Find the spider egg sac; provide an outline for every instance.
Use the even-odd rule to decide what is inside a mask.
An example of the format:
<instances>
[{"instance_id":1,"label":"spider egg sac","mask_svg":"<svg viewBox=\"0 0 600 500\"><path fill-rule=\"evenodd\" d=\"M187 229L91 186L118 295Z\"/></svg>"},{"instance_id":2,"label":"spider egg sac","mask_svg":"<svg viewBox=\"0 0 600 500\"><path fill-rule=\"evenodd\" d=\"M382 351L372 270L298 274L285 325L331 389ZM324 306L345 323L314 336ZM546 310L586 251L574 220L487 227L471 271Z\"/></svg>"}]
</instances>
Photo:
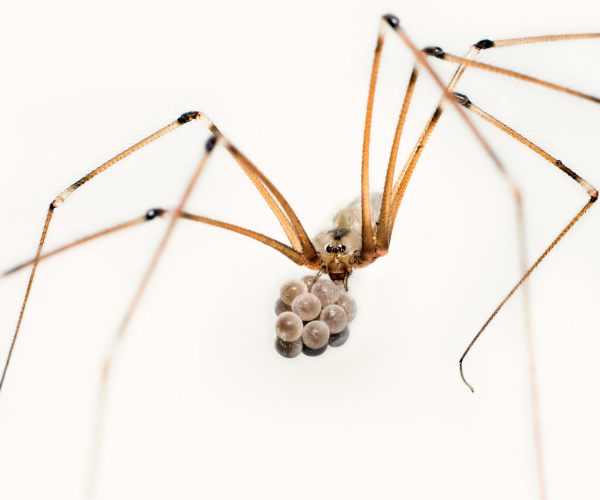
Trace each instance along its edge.
<instances>
[{"instance_id":1,"label":"spider egg sac","mask_svg":"<svg viewBox=\"0 0 600 500\"><path fill-rule=\"evenodd\" d=\"M298 279L290 279L283 284L280 289L280 297L283 302L291 307L291 305L295 297L301 294L308 292L308 287L302 280Z\"/></svg>"},{"instance_id":2,"label":"spider egg sac","mask_svg":"<svg viewBox=\"0 0 600 500\"><path fill-rule=\"evenodd\" d=\"M305 325L302 335L302 342L308 347L312 349L319 349L327 344L329 339L330 333L329 327L322 321L313 321Z\"/></svg>"},{"instance_id":3,"label":"spider egg sac","mask_svg":"<svg viewBox=\"0 0 600 500\"><path fill-rule=\"evenodd\" d=\"M307 344L302 343L302 353L310 357L314 357L322 355L327 349L328 348L328 344L326 344L322 347L318 349L314 349L307 346L305 345Z\"/></svg>"},{"instance_id":4,"label":"spider egg sac","mask_svg":"<svg viewBox=\"0 0 600 500\"><path fill-rule=\"evenodd\" d=\"M284 312L288 312L292 310L291 306L285 304L280 298L276 300L275 307L274 309L277 316Z\"/></svg>"},{"instance_id":5,"label":"spider egg sac","mask_svg":"<svg viewBox=\"0 0 600 500\"><path fill-rule=\"evenodd\" d=\"M287 342L292 342L297 340L301 337L303 330L303 323L299 316L298 316L292 312L283 312L278 317L276 321L276 333L278 337Z\"/></svg>"},{"instance_id":6,"label":"spider egg sac","mask_svg":"<svg viewBox=\"0 0 600 500\"><path fill-rule=\"evenodd\" d=\"M312 286L315 280L315 276L313 275L306 275L301 278L300 279L306 284L308 289L308 293L311 293Z\"/></svg>"},{"instance_id":7,"label":"spider egg sac","mask_svg":"<svg viewBox=\"0 0 600 500\"><path fill-rule=\"evenodd\" d=\"M293 300L291 308L293 312L299 316L304 321L309 321L315 319L321 311L321 303L315 295L308 293L304 293L299 295Z\"/></svg>"},{"instance_id":8,"label":"spider egg sac","mask_svg":"<svg viewBox=\"0 0 600 500\"><path fill-rule=\"evenodd\" d=\"M357 305L355 300L350 296L346 293L342 293L344 294L340 294L340 297L336 303L338 305L342 307L346 313L347 317L347 321L349 322L353 321L356 316L357 312Z\"/></svg>"},{"instance_id":9,"label":"spider egg sac","mask_svg":"<svg viewBox=\"0 0 600 500\"><path fill-rule=\"evenodd\" d=\"M282 356L288 358L293 358L299 355L302 351L303 342L299 339L295 341L291 342L287 342L276 336L275 339L275 347L278 353Z\"/></svg>"},{"instance_id":10,"label":"spider egg sac","mask_svg":"<svg viewBox=\"0 0 600 500\"><path fill-rule=\"evenodd\" d=\"M313 285L311 293L317 296L321 303L323 307L325 307L336 303L340 296L340 292L338 288L332 281L323 279L319 280Z\"/></svg>"},{"instance_id":11,"label":"spider egg sac","mask_svg":"<svg viewBox=\"0 0 600 500\"><path fill-rule=\"evenodd\" d=\"M324 322L329 328L331 334L335 334L340 333L345 327L347 323L347 317L346 313L342 307L338 305L329 305L324 307L321 313L320 317L320 321Z\"/></svg>"},{"instance_id":12,"label":"spider egg sac","mask_svg":"<svg viewBox=\"0 0 600 500\"><path fill-rule=\"evenodd\" d=\"M348 340L350 332L349 325L346 326L340 333L336 334L331 334L328 343L329 346L334 347L338 347L344 344Z\"/></svg>"}]
</instances>

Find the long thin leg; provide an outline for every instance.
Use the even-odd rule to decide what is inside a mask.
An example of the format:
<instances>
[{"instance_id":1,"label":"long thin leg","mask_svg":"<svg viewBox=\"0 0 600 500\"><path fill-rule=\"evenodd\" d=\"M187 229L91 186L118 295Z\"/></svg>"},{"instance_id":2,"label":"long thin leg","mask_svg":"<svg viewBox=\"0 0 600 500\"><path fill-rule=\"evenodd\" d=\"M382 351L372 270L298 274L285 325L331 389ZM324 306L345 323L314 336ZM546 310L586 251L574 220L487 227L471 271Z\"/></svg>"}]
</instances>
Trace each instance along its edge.
<instances>
[{"instance_id":1,"label":"long thin leg","mask_svg":"<svg viewBox=\"0 0 600 500\"><path fill-rule=\"evenodd\" d=\"M383 256L387 253L393 227L403 195L422 152L433 130L449 101L454 101L448 93L455 87L467 66L461 64L447 88L428 65L427 68L445 92L437 108L421 136L402 172L394 189L394 195L391 200L389 196L400 136L418 73L419 64L426 64L425 58L416 49L400 29L398 19L389 15L383 17L383 24L387 23L396 30L417 56L418 61L411 77L398 123L388 167L377 234L378 254ZM519 251L522 272L526 270L526 259L525 232L521 197L516 185L500 161L460 108L458 108L462 116L494 162L511 188L517 209L516 214L518 231ZM536 440L536 454L541 498L545 498L545 482L543 470L543 458L541 454L540 423L534 419L534 432ZM367 125L365 129L365 144L368 144L368 125L370 128L370 113L373 103L374 86L376 78L375 73L371 79L367 118ZM368 164L365 170L365 149L363 149L363 188L362 192L363 210L363 250L365 246L365 197L369 192L364 187L365 171L368 175ZM529 317L529 301L526 293L525 303L527 336L528 340L532 338ZM380 33L374 65L373 72L377 70L384 35ZM477 55L480 50L485 47L478 44L472 47L467 55L468 59ZM537 408L537 391L533 390L534 408ZM366 259L362 250L357 260Z\"/></svg>"},{"instance_id":2,"label":"long thin leg","mask_svg":"<svg viewBox=\"0 0 600 500\"><path fill-rule=\"evenodd\" d=\"M227 140L213 123L206 119L209 130L229 152L249 178L269 206L281 225L293 248L298 251L303 249L308 250L313 262L318 260L317 254L309 240L299 220L283 196L258 168L253 164ZM192 115L197 112L187 113Z\"/></svg>"},{"instance_id":3,"label":"long thin leg","mask_svg":"<svg viewBox=\"0 0 600 500\"><path fill-rule=\"evenodd\" d=\"M178 219L181 215L195 185L211 154L217 140L215 136L211 136L206 145L206 150L204 155L176 209L164 235L129 307L109 348L108 353L104 361L96 415L95 431L92 449L92 456L87 494L88 499L94 495L96 473L99 457L99 446L101 441L104 413L106 404L108 383L111 368L126 330L139 303L162 254L171 236Z\"/></svg>"},{"instance_id":4,"label":"long thin leg","mask_svg":"<svg viewBox=\"0 0 600 500\"><path fill-rule=\"evenodd\" d=\"M381 25L376 47L370 82L364 131L361 176L361 213L362 233L361 250L354 254L351 262L354 267L361 267L369 265L378 257L386 255L389 247L390 231L390 213L391 193L396 160L400 140L407 113L418 76L420 68L418 64L414 67L408 86L396 129L386 176L379 218L377 222L376 241L373 239L370 209L369 174L369 152L371 125L377 77L386 30L387 20L383 19Z\"/></svg>"},{"instance_id":5,"label":"long thin leg","mask_svg":"<svg viewBox=\"0 0 600 500\"><path fill-rule=\"evenodd\" d=\"M465 380L462 367L462 362L474 344L493 319L510 298L532 273L534 269L535 269L566 234L585 213L594 203L597 199L597 197L589 200L581 210L537 260L513 288L510 292L485 323L481 329L469 345L459 361L461 376L465 384L470 388L472 392L474 391L473 387Z\"/></svg>"},{"instance_id":6,"label":"long thin leg","mask_svg":"<svg viewBox=\"0 0 600 500\"><path fill-rule=\"evenodd\" d=\"M391 26L401 37L417 57L419 66L425 66L443 90L442 104L438 108L439 113L438 119L447 103L454 100L449 88L445 86L427 62L423 54L417 50L400 27L398 19L392 15L387 15L382 18L381 27L375 52L375 56L371 76L364 135L361 180L362 236L362 246L360 251L355 253L351 262L354 267L365 267L379 257L373 238L370 214L369 183L368 179L369 167L369 149L371 122L377 76L386 29L387 25ZM457 109L499 169L507 176L506 171L499 159L468 118L462 109L457 104ZM399 121L392 151L392 155L395 159L394 151L397 147L402 129L404 108L407 110L414 85L412 78L409 86ZM385 230L385 241L389 242L391 230L395 216L393 215ZM464 70L459 68L451 84L453 89ZM412 174L413 166L410 175L406 176L403 193ZM390 243L384 243L383 254L387 253L387 247ZM396 163L390 159L388 174L391 166ZM416 151L420 155L422 147L417 146ZM430 128L427 139L433 130L434 123ZM473 55L477 53L481 49L473 49ZM388 179L389 175L386 175L386 186L389 182ZM390 210L388 205L384 210ZM390 213L394 214L393 207ZM417 75L413 73L415 80ZM414 165L418 159L417 155Z\"/></svg>"},{"instance_id":7,"label":"long thin leg","mask_svg":"<svg viewBox=\"0 0 600 500\"><path fill-rule=\"evenodd\" d=\"M499 40L494 41L488 40L481 41L486 44L487 48L495 48L526 44L543 42L562 41L582 39L600 38L600 33L588 33L586 34L573 34L549 35L530 37L522 37L513 39Z\"/></svg>"},{"instance_id":8,"label":"long thin leg","mask_svg":"<svg viewBox=\"0 0 600 500\"><path fill-rule=\"evenodd\" d=\"M209 128L213 135L206 145L206 152L180 203L173 216L165 234L127 311L105 359L102 374L96 417L96 424L88 487L88 496L92 496L95 488L96 473L99 461L99 449L101 440L103 419L106 403L109 373L122 339L172 233L177 220L183 216L183 210L192 190L200 175L215 145L220 144L224 146L249 177L277 216L280 207L275 202L274 197L289 217L285 222L293 224L293 231L298 237L303 249L314 252L312 263L308 256L271 239L249 230L203 217L190 215L186 218L210 224L237 232L256 239L273 247L300 265L305 265L311 269L320 263L320 258L305 232L299 220L285 199L270 181L233 145L224 137L214 124L210 123Z\"/></svg>"},{"instance_id":9,"label":"long thin leg","mask_svg":"<svg viewBox=\"0 0 600 500\"><path fill-rule=\"evenodd\" d=\"M542 80L509 70L486 64L468 60L464 58L448 54L438 47L430 47L426 49L427 54L440 59L496 73L508 76L545 87L596 103L600 103L600 98L596 97Z\"/></svg>"},{"instance_id":10,"label":"long thin leg","mask_svg":"<svg viewBox=\"0 0 600 500\"><path fill-rule=\"evenodd\" d=\"M472 66L503 74L534 83L595 102L600 102L598 98L541 80L500 68L475 62L471 60L480 50L525 44L580 39L600 38L600 33L556 35L520 38L496 41L483 40L474 45L475 53L471 52L464 58L448 55L437 47L431 47L423 50L425 54L452 61L461 65L453 78L454 85L451 83L446 89L445 97L447 97L447 92L452 90L460 77L466 66ZM428 139L427 130L431 123L429 123L421 137L409 161L400 176L394 190L394 195L392 199L390 238L395 220L402 198L414 169L412 162L414 157L418 160L424 146L423 139ZM424 57L408 39L401 28L396 17L387 15L383 17L403 39L415 54L419 61L423 62L442 88L443 84L427 64ZM493 160L511 185L518 205L520 202L520 197L513 182L507 178L506 171L498 159L485 144L482 138L467 119L468 124ZM438 108L436 112L444 110Z\"/></svg>"},{"instance_id":11,"label":"long thin leg","mask_svg":"<svg viewBox=\"0 0 600 500\"><path fill-rule=\"evenodd\" d=\"M419 74L420 68L417 63L412 72L397 125L387 170L382 199L380 214L377 226L376 242L378 254L382 256L386 255L389 249L390 238L391 234L391 212L392 191L395 167L400 140L406 117Z\"/></svg>"},{"instance_id":12,"label":"long thin leg","mask_svg":"<svg viewBox=\"0 0 600 500\"><path fill-rule=\"evenodd\" d=\"M377 256L375 252L375 244L373 238L370 208L369 177L369 154L371 125L374 100L378 72L385 35L385 23L382 23L378 37L375 53L370 82L364 130L361 175L361 206L362 236L361 249L358 253L356 260L364 265L370 264Z\"/></svg>"},{"instance_id":13,"label":"long thin leg","mask_svg":"<svg viewBox=\"0 0 600 500\"><path fill-rule=\"evenodd\" d=\"M276 210L280 211L279 204L283 209L288 218L284 219L291 225L292 230L296 236L295 240L289 239L295 250L303 252L312 269L319 269L321 259L294 211L279 191L257 167L219 132L213 124L211 131L219 139L219 143L223 145L248 176L264 198L271 207L277 216ZM298 242L298 248L294 245L294 241ZM278 206L273 199L273 196L277 200ZM270 195L269 190L274 195Z\"/></svg>"},{"instance_id":14,"label":"long thin leg","mask_svg":"<svg viewBox=\"0 0 600 500\"><path fill-rule=\"evenodd\" d=\"M153 209L143 216L124 223L90 235L40 256L38 262L46 259L73 248L80 245L112 233L135 226L153 219L157 216L153 212L159 209ZM0 278L7 276L35 263L36 259L35 258L16 266L0 274Z\"/></svg>"},{"instance_id":15,"label":"long thin leg","mask_svg":"<svg viewBox=\"0 0 600 500\"><path fill-rule=\"evenodd\" d=\"M67 197L84 184L102 172L139 149L168 133L189 121L186 115L182 115L180 118L148 137L129 148L94 170L85 176L65 190L50 204L35 258L27 289L19 316L18 322L11 344L0 382L0 392L4 382L18 335L30 293L35 274L55 208L59 207L65 201ZM197 113L197 119L202 120L206 120L202 114Z\"/></svg>"},{"instance_id":16,"label":"long thin leg","mask_svg":"<svg viewBox=\"0 0 600 500\"><path fill-rule=\"evenodd\" d=\"M183 211L180 218L186 219L211 225L238 233L256 240L278 251L300 266L306 264L307 260L304 254L296 251L292 248L274 239L259 233L231 224L192 214Z\"/></svg>"},{"instance_id":17,"label":"long thin leg","mask_svg":"<svg viewBox=\"0 0 600 500\"><path fill-rule=\"evenodd\" d=\"M462 369L462 362L471 348L490 322L514 293L561 239L591 206L598 198L598 192L592 185L561 162L510 128L475 105L465 96L461 94L457 94L459 102L466 108L495 126L532 150L564 173L584 188L590 197L583 209L578 213L558 237L526 273L495 311L475 337L461 358L460 363L461 376L466 385L473 391L472 386L466 382Z\"/></svg>"},{"instance_id":18,"label":"long thin leg","mask_svg":"<svg viewBox=\"0 0 600 500\"><path fill-rule=\"evenodd\" d=\"M532 401L534 436L540 498L546 498L546 489L539 409L539 402L537 386L537 378L533 345L533 336L530 312L530 300L528 287L525 283L524 292L524 303L525 321L529 363L530 381ZM439 118L444 106L439 106L426 128L398 179L395 189L391 219L386 229L387 242L380 242L378 232L378 243L383 243L389 245L389 240L402 197L423 148L431 133L432 128ZM487 40L483 40L472 47L472 51L463 60L468 60L476 54L479 50L520 44L596 37L600 35L593 34L591 35L565 35L524 38L494 42ZM526 269L526 244L521 197L508 177L505 171L501 168L502 173L512 186L517 208L517 220L520 261L523 274ZM394 16L386 16L391 26L395 29L399 28L399 21ZM455 85L467 65L462 64L457 71L453 80ZM446 91L450 91L453 87L452 82ZM382 212L388 208L382 205ZM394 146L391 154L394 156ZM444 97L440 104L444 104ZM419 59L419 54L415 54Z\"/></svg>"},{"instance_id":19,"label":"long thin leg","mask_svg":"<svg viewBox=\"0 0 600 500\"><path fill-rule=\"evenodd\" d=\"M537 387L537 371L535 365L534 347L529 304L530 298L526 278L533 268L526 272L523 280L526 320L527 341L530 370L530 381L532 397L532 410L534 422L534 438L536 445L536 452L538 467L538 480L541 498L547 498L546 489L544 467L540 418L539 399ZM476 106L465 95L457 94L459 102L466 108L495 126L538 154L582 186L587 192L590 197L588 204L594 202L598 196L598 191L589 183L563 164L560 160L557 160L537 146L504 124ZM485 325L463 355L460 362L461 375L466 384L462 369L462 361L477 338L484 331ZM519 286L519 283L495 312L494 316L501 309L503 305ZM550 251L550 247L535 265L537 266ZM559 239L569 230L576 221L575 218ZM577 219L590 207L586 206L576 218Z\"/></svg>"},{"instance_id":20,"label":"long thin leg","mask_svg":"<svg viewBox=\"0 0 600 500\"><path fill-rule=\"evenodd\" d=\"M305 256L287 245L274 239L256 232L237 226L212 219L184 212L183 211L180 218L185 219L193 220L229 230L256 240L280 252L298 265L303 265L306 261ZM40 256L39 261L44 260L83 244L104 236L132 227L136 226L153 219L157 217L161 217L170 212L166 210L157 208L150 210L143 216L82 238L72 243L63 246ZM18 265L0 274L0 278L7 276L35 263L35 258Z\"/></svg>"},{"instance_id":21,"label":"long thin leg","mask_svg":"<svg viewBox=\"0 0 600 500\"><path fill-rule=\"evenodd\" d=\"M52 217L55 209L61 205L74 191L101 173L132 153L186 123L195 120L205 125L230 153L245 172L267 202L283 228L296 252L302 250L311 265L311 269L317 268L320 263L320 259L299 220L285 199L270 181L241 153L226 139L212 122L202 112L189 112L181 115L177 120L116 156L91 172L63 191L50 205L35 259L18 321L0 383L1 390L10 362L36 271Z\"/></svg>"},{"instance_id":22,"label":"long thin leg","mask_svg":"<svg viewBox=\"0 0 600 500\"><path fill-rule=\"evenodd\" d=\"M471 121L455 98L451 91L464 71L462 65L457 71L449 86L444 85L440 78L426 60L426 55L421 51L419 51L401 27L397 17L391 15L387 15L382 18L400 37L413 53L417 59L418 63L426 69L434 79L438 85L444 92L440 105L434 114L432 121L437 122L448 102L453 104L468 127L509 184L518 203L520 202L520 195L516 187L499 158ZM398 195L403 194L406 188L409 179L404 180L405 174L402 178ZM482 48L474 45L468 57L473 57ZM433 129L428 133L429 124L422 136L428 139ZM419 143L415 150L415 154L420 155L423 149ZM409 170L405 171L408 175Z\"/></svg>"},{"instance_id":23,"label":"long thin leg","mask_svg":"<svg viewBox=\"0 0 600 500\"><path fill-rule=\"evenodd\" d=\"M537 385L537 374L531 317L529 288L525 279L523 286L523 293L526 334L527 341L532 409L534 437L538 478L539 492L540 499L547 498L547 491L545 473L538 390ZM581 35L562 35L521 38L497 41L485 40L478 42L475 46L483 49L496 48L523 44L564 40L595 38L600 37L600 34L585 34ZM497 70L502 73L535 83L596 102L595 98L539 80L512 72ZM522 274L526 274L526 260L524 227L522 223L518 225L519 231L519 240L521 244L521 264ZM454 61L469 65L477 66L483 69L494 70L489 66L483 66L478 63L473 64L465 62L464 58L454 58ZM425 51L433 55L440 55L439 50L436 48ZM591 196L590 185L584 186ZM462 377L462 358L460 365Z\"/></svg>"}]
</instances>

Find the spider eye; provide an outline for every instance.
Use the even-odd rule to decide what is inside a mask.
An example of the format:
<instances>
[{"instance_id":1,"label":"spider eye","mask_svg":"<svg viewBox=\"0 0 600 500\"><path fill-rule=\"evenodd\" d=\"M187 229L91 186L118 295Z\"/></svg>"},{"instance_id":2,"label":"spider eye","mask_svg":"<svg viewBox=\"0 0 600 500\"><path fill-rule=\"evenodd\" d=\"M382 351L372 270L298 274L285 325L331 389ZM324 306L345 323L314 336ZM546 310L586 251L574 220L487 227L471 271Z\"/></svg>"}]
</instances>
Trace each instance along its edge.
<instances>
[{"instance_id":1,"label":"spider eye","mask_svg":"<svg viewBox=\"0 0 600 500\"><path fill-rule=\"evenodd\" d=\"M327 245L326 250L329 254L330 253L332 252L332 248L331 245Z\"/></svg>"},{"instance_id":2,"label":"spider eye","mask_svg":"<svg viewBox=\"0 0 600 500\"><path fill-rule=\"evenodd\" d=\"M341 245L339 248L340 252L343 253L344 253L346 249L345 245Z\"/></svg>"},{"instance_id":3,"label":"spider eye","mask_svg":"<svg viewBox=\"0 0 600 500\"><path fill-rule=\"evenodd\" d=\"M336 253L338 253L338 248L333 248L333 252Z\"/></svg>"}]
</instances>

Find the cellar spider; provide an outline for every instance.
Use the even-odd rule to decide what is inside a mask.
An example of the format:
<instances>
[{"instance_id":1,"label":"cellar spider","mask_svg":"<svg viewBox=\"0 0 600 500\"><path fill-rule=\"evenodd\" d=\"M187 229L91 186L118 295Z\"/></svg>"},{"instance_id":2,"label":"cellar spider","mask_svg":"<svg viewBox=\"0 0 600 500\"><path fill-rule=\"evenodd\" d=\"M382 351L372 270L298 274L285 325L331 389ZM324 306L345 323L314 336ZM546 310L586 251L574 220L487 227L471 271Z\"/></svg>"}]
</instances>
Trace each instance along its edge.
<instances>
[{"instance_id":1,"label":"cellar spider","mask_svg":"<svg viewBox=\"0 0 600 500\"><path fill-rule=\"evenodd\" d=\"M359 306L360 308L360 304L359 302ZM389 35L388 34L388 36L389 36Z\"/></svg>"}]
</instances>

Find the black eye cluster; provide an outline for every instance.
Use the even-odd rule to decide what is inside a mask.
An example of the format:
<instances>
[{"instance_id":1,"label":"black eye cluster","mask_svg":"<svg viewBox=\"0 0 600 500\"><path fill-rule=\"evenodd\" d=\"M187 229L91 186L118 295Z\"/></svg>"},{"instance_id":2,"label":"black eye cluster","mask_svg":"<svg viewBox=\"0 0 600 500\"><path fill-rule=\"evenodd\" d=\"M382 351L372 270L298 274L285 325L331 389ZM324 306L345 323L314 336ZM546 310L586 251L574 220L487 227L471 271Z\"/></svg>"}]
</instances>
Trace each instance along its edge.
<instances>
[{"instance_id":1,"label":"black eye cluster","mask_svg":"<svg viewBox=\"0 0 600 500\"><path fill-rule=\"evenodd\" d=\"M327 245L326 250L329 253L338 253L339 250L340 253L344 253L346 249L345 245L340 245L338 250L338 248L334 248L330 245Z\"/></svg>"}]
</instances>

